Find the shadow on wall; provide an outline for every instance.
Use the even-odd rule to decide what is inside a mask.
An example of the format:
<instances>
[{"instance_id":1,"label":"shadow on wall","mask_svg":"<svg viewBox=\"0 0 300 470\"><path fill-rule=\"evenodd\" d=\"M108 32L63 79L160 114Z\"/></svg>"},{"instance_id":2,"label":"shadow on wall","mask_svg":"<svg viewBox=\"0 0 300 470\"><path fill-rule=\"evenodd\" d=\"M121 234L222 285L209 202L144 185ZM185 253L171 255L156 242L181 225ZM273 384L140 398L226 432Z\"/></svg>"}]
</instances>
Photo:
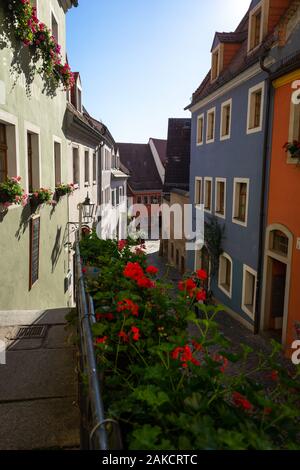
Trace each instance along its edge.
<instances>
[{"instance_id":1,"label":"shadow on wall","mask_svg":"<svg viewBox=\"0 0 300 470\"><path fill-rule=\"evenodd\" d=\"M13 90L21 75L23 78L27 96L30 97L32 93L31 86L37 73L40 73L43 83L43 87L42 92L48 96L53 97L57 95L57 86L41 67L39 60L40 58L35 46L25 47L21 41L16 38L13 26L12 15L7 6L0 6L0 50L8 48L11 53L10 74L12 81L11 91ZM0 67L6 68L9 65L5 63L0 63ZM6 0L8 4L10 3Z\"/></svg>"},{"instance_id":2,"label":"shadow on wall","mask_svg":"<svg viewBox=\"0 0 300 470\"><path fill-rule=\"evenodd\" d=\"M19 242L22 236L25 232L30 223L32 212L30 204L26 204L28 205L24 206L21 213L19 227L16 233L15 232L15 236Z\"/></svg>"},{"instance_id":3,"label":"shadow on wall","mask_svg":"<svg viewBox=\"0 0 300 470\"><path fill-rule=\"evenodd\" d=\"M65 227L64 233L62 233L62 226L58 227L51 255L52 269L52 273L54 272L62 252L68 240L68 226Z\"/></svg>"}]
</instances>

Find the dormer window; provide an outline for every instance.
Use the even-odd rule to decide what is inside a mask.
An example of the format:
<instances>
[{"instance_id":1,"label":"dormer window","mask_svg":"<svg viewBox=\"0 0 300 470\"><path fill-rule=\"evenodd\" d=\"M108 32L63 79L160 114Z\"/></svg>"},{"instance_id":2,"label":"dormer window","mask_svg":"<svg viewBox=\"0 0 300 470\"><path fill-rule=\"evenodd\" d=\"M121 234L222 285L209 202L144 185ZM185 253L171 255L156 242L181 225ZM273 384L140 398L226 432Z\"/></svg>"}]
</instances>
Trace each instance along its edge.
<instances>
[{"instance_id":1,"label":"dormer window","mask_svg":"<svg viewBox=\"0 0 300 470\"><path fill-rule=\"evenodd\" d=\"M219 76L222 68L222 51L221 44L219 44L212 52L212 60L211 75L211 79L212 81L216 80Z\"/></svg>"},{"instance_id":2,"label":"dormer window","mask_svg":"<svg viewBox=\"0 0 300 470\"><path fill-rule=\"evenodd\" d=\"M261 2L250 12L249 21L249 27L248 48L248 52L253 50L257 48L261 43L263 39L263 32L264 34L263 27L263 2Z\"/></svg>"}]
</instances>

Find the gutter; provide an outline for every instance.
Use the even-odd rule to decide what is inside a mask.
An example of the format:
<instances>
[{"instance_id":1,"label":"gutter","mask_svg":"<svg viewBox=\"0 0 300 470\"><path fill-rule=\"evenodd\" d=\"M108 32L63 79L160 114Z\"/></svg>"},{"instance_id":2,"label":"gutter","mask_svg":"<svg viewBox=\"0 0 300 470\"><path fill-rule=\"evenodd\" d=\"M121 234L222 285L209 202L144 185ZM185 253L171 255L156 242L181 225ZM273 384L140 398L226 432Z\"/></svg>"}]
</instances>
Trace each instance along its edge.
<instances>
[{"instance_id":1,"label":"gutter","mask_svg":"<svg viewBox=\"0 0 300 470\"><path fill-rule=\"evenodd\" d=\"M270 119L271 111L271 97L272 87L271 70L265 66L265 61L268 56L269 50L266 50L260 59L260 64L261 70L268 74L267 83L267 99L265 121L266 119L266 125L264 139L264 143L262 167L262 182L260 206L259 240L258 255L257 287L256 288L256 301L255 310L256 312L254 330L254 334L258 334L260 330L261 310L262 306L261 305L262 283L264 264L263 257L264 253L265 233L265 227L266 205L265 201L267 181L268 160L269 148L269 141L271 125Z\"/></svg>"}]
</instances>

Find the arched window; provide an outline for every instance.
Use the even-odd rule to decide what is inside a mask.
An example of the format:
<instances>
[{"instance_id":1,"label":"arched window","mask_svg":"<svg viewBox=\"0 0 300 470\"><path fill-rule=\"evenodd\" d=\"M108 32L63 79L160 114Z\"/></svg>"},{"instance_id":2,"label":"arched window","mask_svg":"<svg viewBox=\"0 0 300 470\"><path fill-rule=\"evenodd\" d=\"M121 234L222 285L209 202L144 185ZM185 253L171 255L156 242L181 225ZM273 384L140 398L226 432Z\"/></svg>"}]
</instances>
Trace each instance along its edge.
<instances>
[{"instance_id":1,"label":"arched window","mask_svg":"<svg viewBox=\"0 0 300 470\"><path fill-rule=\"evenodd\" d=\"M282 231L278 230L274 230L270 232L269 247L270 251L272 251L276 253L286 257L288 256L289 244L289 240L288 238Z\"/></svg>"}]
</instances>

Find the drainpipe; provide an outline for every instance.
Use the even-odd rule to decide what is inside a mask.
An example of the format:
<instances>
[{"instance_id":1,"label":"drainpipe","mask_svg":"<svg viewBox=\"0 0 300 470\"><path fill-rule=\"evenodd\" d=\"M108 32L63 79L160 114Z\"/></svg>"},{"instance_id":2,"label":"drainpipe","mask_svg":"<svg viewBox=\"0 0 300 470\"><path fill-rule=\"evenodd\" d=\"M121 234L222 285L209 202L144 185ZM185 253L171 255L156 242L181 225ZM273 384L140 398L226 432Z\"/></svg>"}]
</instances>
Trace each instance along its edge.
<instances>
[{"instance_id":1,"label":"drainpipe","mask_svg":"<svg viewBox=\"0 0 300 470\"><path fill-rule=\"evenodd\" d=\"M256 313L255 320L254 333L258 334L260 330L261 312L261 304L262 284L264 264L263 256L264 252L265 236L265 231L264 227L265 219L265 197L267 185L268 158L269 150L269 141L271 125L270 121L271 111L271 103L272 81L270 77L272 71L264 65L265 61L269 54L269 50L266 50L260 58L260 64L261 70L268 74L267 83L267 90L266 113L265 119L266 121L266 125L264 139L263 157L262 166L262 183L260 207L259 237L258 257L259 255L258 264L257 282L256 293L256 304L255 309Z\"/></svg>"}]
</instances>

